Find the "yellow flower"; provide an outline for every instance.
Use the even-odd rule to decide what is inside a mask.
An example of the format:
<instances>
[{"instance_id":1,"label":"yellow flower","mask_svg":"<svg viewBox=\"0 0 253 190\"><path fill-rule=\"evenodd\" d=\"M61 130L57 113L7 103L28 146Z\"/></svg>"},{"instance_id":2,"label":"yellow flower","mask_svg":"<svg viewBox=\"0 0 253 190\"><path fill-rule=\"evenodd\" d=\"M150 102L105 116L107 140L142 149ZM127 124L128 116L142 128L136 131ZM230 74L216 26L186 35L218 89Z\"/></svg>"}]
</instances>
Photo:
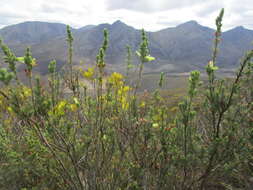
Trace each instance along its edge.
<instances>
[{"instance_id":1,"label":"yellow flower","mask_svg":"<svg viewBox=\"0 0 253 190\"><path fill-rule=\"evenodd\" d=\"M121 100L121 105L123 110L127 110L129 108L129 104L126 98L127 97L122 97Z\"/></svg>"},{"instance_id":2,"label":"yellow flower","mask_svg":"<svg viewBox=\"0 0 253 190\"><path fill-rule=\"evenodd\" d=\"M93 66L92 68L88 68L88 70L83 72L83 76L88 79L91 79L89 80L93 79L95 71L94 72L95 68Z\"/></svg>"},{"instance_id":3,"label":"yellow flower","mask_svg":"<svg viewBox=\"0 0 253 190\"><path fill-rule=\"evenodd\" d=\"M122 81L123 77L120 73L114 72L113 72L109 78L110 79L108 79L110 83L116 86L118 86L124 83Z\"/></svg>"},{"instance_id":4,"label":"yellow flower","mask_svg":"<svg viewBox=\"0 0 253 190\"><path fill-rule=\"evenodd\" d=\"M62 100L64 101L60 101L56 106L55 109L56 115L60 116L63 115L64 115L66 106L67 106L67 101L66 100Z\"/></svg>"},{"instance_id":5,"label":"yellow flower","mask_svg":"<svg viewBox=\"0 0 253 190\"><path fill-rule=\"evenodd\" d=\"M130 87L128 86L120 86L120 89L119 87L117 94L118 92L118 100L121 104L123 110L127 110L129 106L129 102L128 104L129 100L128 93L130 89ZM123 82L122 83L123 85Z\"/></svg>"},{"instance_id":6,"label":"yellow flower","mask_svg":"<svg viewBox=\"0 0 253 190\"><path fill-rule=\"evenodd\" d=\"M73 104L69 104L69 109L74 112L76 112L78 108L80 105L80 104L79 100L75 97L73 99L74 104L73 102Z\"/></svg>"},{"instance_id":7,"label":"yellow flower","mask_svg":"<svg viewBox=\"0 0 253 190\"><path fill-rule=\"evenodd\" d=\"M130 87L128 86L120 86L122 87L118 90L118 94L121 96L125 96L130 90Z\"/></svg>"},{"instance_id":8,"label":"yellow flower","mask_svg":"<svg viewBox=\"0 0 253 190\"><path fill-rule=\"evenodd\" d=\"M124 86L123 88L123 92L126 93L129 91L130 91L130 87L128 86Z\"/></svg>"},{"instance_id":9,"label":"yellow flower","mask_svg":"<svg viewBox=\"0 0 253 190\"><path fill-rule=\"evenodd\" d=\"M140 104L140 107L145 107L145 105L146 105L144 101L143 100Z\"/></svg>"},{"instance_id":10,"label":"yellow flower","mask_svg":"<svg viewBox=\"0 0 253 190\"><path fill-rule=\"evenodd\" d=\"M12 108L11 107L7 107L8 112L11 114L15 113L14 112Z\"/></svg>"},{"instance_id":11,"label":"yellow flower","mask_svg":"<svg viewBox=\"0 0 253 190\"><path fill-rule=\"evenodd\" d=\"M31 96L31 89L25 86L24 85L23 90L24 96L27 97Z\"/></svg>"},{"instance_id":12,"label":"yellow flower","mask_svg":"<svg viewBox=\"0 0 253 190\"><path fill-rule=\"evenodd\" d=\"M70 104L69 107L71 111L76 112L78 108L79 107L75 104Z\"/></svg>"},{"instance_id":13,"label":"yellow flower","mask_svg":"<svg viewBox=\"0 0 253 190\"><path fill-rule=\"evenodd\" d=\"M65 108L66 104L67 106L67 101L63 100L64 101L59 102L57 106L57 109L61 109Z\"/></svg>"}]
</instances>

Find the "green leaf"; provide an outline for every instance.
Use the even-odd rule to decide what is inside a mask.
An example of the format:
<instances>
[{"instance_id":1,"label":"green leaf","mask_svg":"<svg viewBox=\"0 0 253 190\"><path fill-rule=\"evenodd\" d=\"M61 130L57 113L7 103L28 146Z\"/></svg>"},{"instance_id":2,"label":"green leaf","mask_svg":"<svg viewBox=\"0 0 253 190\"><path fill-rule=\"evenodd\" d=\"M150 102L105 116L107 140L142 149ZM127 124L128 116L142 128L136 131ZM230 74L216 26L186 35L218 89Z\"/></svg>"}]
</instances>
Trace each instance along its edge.
<instances>
[{"instance_id":1,"label":"green leaf","mask_svg":"<svg viewBox=\"0 0 253 190\"><path fill-rule=\"evenodd\" d=\"M136 51L137 56L140 57L141 57L141 55L139 51Z\"/></svg>"},{"instance_id":2,"label":"green leaf","mask_svg":"<svg viewBox=\"0 0 253 190\"><path fill-rule=\"evenodd\" d=\"M155 60L155 57L153 57L149 55L147 56L145 56L145 60L146 62L150 62Z\"/></svg>"},{"instance_id":3,"label":"green leaf","mask_svg":"<svg viewBox=\"0 0 253 190\"><path fill-rule=\"evenodd\" d=\"M17 57L17 61L24 63L24 57Z\"/></svg>"},{"instance_id":4,"label":"green leaf","mask_svg":"<svg viewBox=\"0 0 253 190\"><path fill-rule=\"evenodd\" d=\"M214 71L218 70L219 68L217 66L213 66L212 69Z\"/></svg>"},{"instance_id":5,"label":"green leaf","mask_svg":"<svg viewBox=\"0 0 253 190\"><path fill-rule=\"evenodd\" d=\"M1 81L6 85L8 85L13 78L14 78L14 73L10 72L8 72L6 68L2 68L1 70L0 68L0 81Z\"/></svg>"}]
</instances>

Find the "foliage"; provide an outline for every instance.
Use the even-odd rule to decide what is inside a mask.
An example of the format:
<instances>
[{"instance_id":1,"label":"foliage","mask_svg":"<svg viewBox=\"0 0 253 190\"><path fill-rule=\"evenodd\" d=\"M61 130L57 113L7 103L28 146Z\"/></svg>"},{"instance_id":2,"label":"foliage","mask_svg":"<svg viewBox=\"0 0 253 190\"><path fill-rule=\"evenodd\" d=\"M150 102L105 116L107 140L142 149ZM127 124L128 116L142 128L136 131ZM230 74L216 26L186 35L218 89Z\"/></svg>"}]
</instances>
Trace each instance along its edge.
<instances>
[{"instance_id":1,"label":"foliage","mask_svg":"<svg viewBox=\"0 0 253 190\"><path fill-rule=\"evenodd\" d=\"M154 60L149 51L148 40L144 30L141 31L141 41L139 49L136 53L140 61L137 73L138 79L135 86L130 85L128 79L132 61L132 49L127 46L127 76L114 72L108 76L104 70L106 66L106 53L109 43L109 36L108 31L104 29L104 42L99 50L95 66L78 72L72 66L73 37L70 28L67 27L68 58L69 68L62 75L56 71L56 61L50 62L48 67L49 73L47 86L42 84L40 78L32 75L36 62L28 47L23 58L17 58L1 40L1 46L5 56L5 60L9 65L9 69L0 69L0 79L4 85L0 90L0 189L72 189L76 190L113 189L117 190L126 189L132 190L137 189L177 189L181 190L210 189L248 189L252 187L253 163L253 132L252 127L253 119L253 67L252 62L253 50L249 51L242 60L235 78L231 79L221 79L216 76L217 65L216 60L221 33L222 19L224 10L222 10L216 21L217 30L215 34L214 47L211 61L207 64L206 71L208 79L204 84L200 80L200 71L191 71L187 94L177 106L168 104L169 97L163 97L161 90L166 77L166 73L161 73L157 91L152 92L136 93L141 84L143 68L145 64ZM26 75L30 83L26 86L20 82L16 74L16 62L26 65ZM88 84L92 84L92 88L88 89Z\"/></svg>"}]
</instances>

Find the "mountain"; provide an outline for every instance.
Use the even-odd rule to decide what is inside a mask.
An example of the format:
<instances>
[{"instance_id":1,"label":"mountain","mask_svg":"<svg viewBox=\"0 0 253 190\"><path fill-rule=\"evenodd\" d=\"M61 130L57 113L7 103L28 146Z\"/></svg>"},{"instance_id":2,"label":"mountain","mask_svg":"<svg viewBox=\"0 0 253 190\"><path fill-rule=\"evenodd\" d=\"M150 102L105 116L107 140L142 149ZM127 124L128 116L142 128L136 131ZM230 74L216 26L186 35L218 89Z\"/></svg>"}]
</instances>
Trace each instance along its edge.
<instances>
[{"instance_id":1,"label":"mountain","mask_svg":"<svg viewBox=\"0 0 253 190\"><path fill-rule=\"evenodd\" d=\"M124 62L126 50L125 46L128 44L132 46L136 50L140 41L140 32L132 27L129 26L119 21L117 21L111 25L109 24L103 24L83 30L78 30L73 33L74 37L74 62L78 64L81 59L86 63L90 65L94 63L98 51L103 41L103 32L104 28L107 28L109 32L109 45L106 58L107 63L114 65L109 67L118 70L117 66L121 67L122 65L120 63ZM32 46L33 53L34 57L35 55L39 58L44 62L48 63L50 60L55 59L58 61L59 68L63 66L67 57L67 49L66 36L61 37L52 39L36 45ZM44 65L41 65L39 70L44 70Z\"/></svg>"},{"instance_id":2,"label":"mountain","mask_svg":"<svg viewBox=\"0 0 253 190\"><path fill-rule=\"evenodd\" d=\"M165 64L175 65L179 67L182 71L186 71L190 70L194 67L200 67L205 65L210 58L212 45L213 36L214 30L200 25L195 21L190 21L177 26L173 28L169 28L156 32L152 33L151 37L153 41L159 44L159 45L163 51L163 56L161 61Z\"/></svg>"},{"instance_id":3,"label":"mountain","mask_svg":"<svg viewBox=\"0 0 253 190\"><path fill-rule=\"evenodd\" d=\"M33 45L42 43L45 41L56 38L60 36L65 36L66 34L66 26L65 24L41 22L35 21L34 21L32 22L26 22L14 25L8 26L0 30L0 36L4 41L18 56L22 56L23 55L26 48L29 47L33 46ZM38 59L40 59L39 56Z\"/></svg>"},{"instance_id":4,"label":"mountain","mask_svg":"<svg viewBox=\"0 0 253 190\"><path fill-rule=\"evenodd\" d=\"M221 62L223 62L225 67L226 65L224 64L228 64L231 66L236 66L238 63L238 59L239 59L243 56L246 51L253 47L253 31L245 28L241 26L240 26L226 32L224 32L220 50L222 53L220 57L221 57Z\"/></svg>"},{"instance_id":5,"label":"mountain","mask_svg":"<svg viewBox=\"0 0 253 190\"><path fill-rule=\"evenodd\" d=\"M156 57L154 64L147 64L145 72L158 72L162 71L173 72L186 72L195 69L204 69L211 57L214 35L214 30L199 24L195 21L190 21L171 28L167 28L156 32L147 32L150 43L150 51L152 56ZM67 58L66 29L66 25L54 23L34 22L28 22L10 26L0 30L0 35L9 46L14 49L18 56L22 55L26 46L31 46L33 55L38 61L38 65L37 70L44 74L47 72L47 64L53 59L57 60L59 69L65 65ZM93 65L98 51L101 46L103 39L103 31L106 27L109 32L109 45L106 58L109 70L114 70L123 71L125 68L124 64L126 55L126 45L130 45L135 53L140 43L140 31L120 21L117 21L112 24L89 25L78 29L72 29L74 37L74 63L78 66L81 59L88 64ZM253 31L239 26L234 29L224 32L222 36L222 41L218 58L218 65L223 68L234 68L238 63L240 58L246 50L252 48L253 35ZM137 62L136 56L133 62Z\"/></svg>"},{"instance_id":6,"label":"mountain","mask_svg":"<svg viewBox=\"0 0 253 190\"><path fill-rule=\"evenodd\" d=\"M90 29L96 26L94 25L87 25L85 26L80 28L76 31L80 32Z\"/></svg>"},{"instance_id":7,"label":"mountain","mask_svg":"<svg viewBox=\"0 0 253 190\"><path fill-rule=\"evenodd\" d=\"M32 45L30 44L40 43L44 41L58 36L65 35L66 31L66 26L65 24L53 23L40 22L34 21L36 22L26 22L6 27L0 30L0 34L8 44L15 44L13 45L19 44L23 44L23 43Z\"/></svg>"}]
</instances>

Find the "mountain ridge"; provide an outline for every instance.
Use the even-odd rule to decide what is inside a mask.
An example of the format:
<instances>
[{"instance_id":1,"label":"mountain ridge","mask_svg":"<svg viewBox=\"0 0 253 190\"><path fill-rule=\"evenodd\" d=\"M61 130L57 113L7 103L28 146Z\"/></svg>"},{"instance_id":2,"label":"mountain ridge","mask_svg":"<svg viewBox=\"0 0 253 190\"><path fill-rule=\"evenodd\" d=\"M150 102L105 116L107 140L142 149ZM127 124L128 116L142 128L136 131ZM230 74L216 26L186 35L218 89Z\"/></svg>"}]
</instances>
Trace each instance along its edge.
<instances>
[{"instance_id":1,"label":"mountain ridge","mask_svg":"<svg viewBox=\"0 0 253 190\"><path fill-rule=\"evenodd\" d=\"M147 66L146 72L163 71L179 71L183 72L198 68L199 69L204 69L206 64L210 59L214 35L214 30L208 27L200 25L197 21L189 21L174 27L170 27L154 32L147 32L150 43L150 51L152 55L156 57L155 63ZM26 46L30 46L34 57L38 60L39 64L37 70L44 74L47 72L47 65L51 59L56 59L59 63L59 69L65 65L67 53L66 34L66 25L58 23L36 22L25 22L0 29L0 33L6 44L10 46L18 56L22 56ZM83 60L91 65L94 64L94 60L103 40L103 29L107 28L109 32L109 46L106 59L112 70L116 70L123 71L123 65L125 60L126 50L125 46L130 45L135 53L140 43L140 30L128 25L118 20L111 24L106 23L98 25L89 25L76 29L72 28L74 39L74 63L78 65L79 61ZM239 26L222 33L221 53L218 57L218 62L221 67L228 68L235 67L238 63L238 61L245 51L252 47L253 35L253 30L247 29L241 26ZM134 58L135 64L138 60Z\"/></svg>"}]
</instances>

